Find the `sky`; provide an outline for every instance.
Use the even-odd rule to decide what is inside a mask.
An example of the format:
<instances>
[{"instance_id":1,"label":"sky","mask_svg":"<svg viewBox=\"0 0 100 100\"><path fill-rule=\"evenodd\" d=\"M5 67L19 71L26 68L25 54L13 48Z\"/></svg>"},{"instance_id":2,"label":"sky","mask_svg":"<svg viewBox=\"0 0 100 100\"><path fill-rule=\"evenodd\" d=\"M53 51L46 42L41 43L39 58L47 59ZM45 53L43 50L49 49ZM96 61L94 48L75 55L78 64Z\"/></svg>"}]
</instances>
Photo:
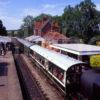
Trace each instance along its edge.
<instances>
[{"instance_id":1,"label":"sky","mask_svg":"<svg viewBox=\"0 0 100 100\"><path fill-rule=\"evenodd\" d=\"M3 23L7 30L12 30L19 29L21 25L23 22L23 18L28 15L33 15L31 16L35 17L41 14L41 13L45 13L53 15L60 15L62 14L65 7L70 4L72 6L76 6L74 5L78 4L83 0L0 0L0 18L3 22ZM100 0L92 0L96 5L96 9L99 10L100 10Z\"/></svg>"}]
</instances>

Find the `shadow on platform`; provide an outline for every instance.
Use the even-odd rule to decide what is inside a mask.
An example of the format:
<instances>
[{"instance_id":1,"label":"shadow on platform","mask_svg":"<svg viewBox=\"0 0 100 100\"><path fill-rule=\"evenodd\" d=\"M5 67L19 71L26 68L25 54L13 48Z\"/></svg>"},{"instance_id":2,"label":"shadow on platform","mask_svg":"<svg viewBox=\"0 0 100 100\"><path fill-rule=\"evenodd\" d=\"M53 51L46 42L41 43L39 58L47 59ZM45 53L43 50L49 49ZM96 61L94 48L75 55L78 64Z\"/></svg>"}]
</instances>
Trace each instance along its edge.
<instances>
[{"instance_id":1,"label":"shadow on platform","mask_svg":"<svg viewBox=\"0 0 100 100\"><path fill-rule=\"evenodd\" d=\"M7 68L8 64L9 63L4 62L0 62L0 76L7 76L8 74L8 66Z\"/></svg>"}]
</instances>

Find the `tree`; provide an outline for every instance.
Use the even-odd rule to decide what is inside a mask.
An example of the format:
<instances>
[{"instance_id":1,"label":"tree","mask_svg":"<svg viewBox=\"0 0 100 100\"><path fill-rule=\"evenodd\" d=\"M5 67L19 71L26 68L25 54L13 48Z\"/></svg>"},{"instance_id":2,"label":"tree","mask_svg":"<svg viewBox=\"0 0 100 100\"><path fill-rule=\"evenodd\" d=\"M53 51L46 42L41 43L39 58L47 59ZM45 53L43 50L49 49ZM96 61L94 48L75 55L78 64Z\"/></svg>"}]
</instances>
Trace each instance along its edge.
<instances>
[{"instance_id":1,"label":"tree","mask_svg":"<svg viewBox=\"0 0 100 100\"><path fill-rule=\"evenodd\" d=\"M5 27L3 25L2 21L0 19L0 35L3 36L7 36L7 32Z\"/></svg>"},{"instance_id":2,"label":"tree","mask_svg":"<svg viewBox=\"0 0 100 100\"><path fill-rule=\"evenodd\" d=\"M73 13L73 7L71 7L70 5L66 7L65 6L64 13L62 16L63 28L64 29L62 29L64 34L67 36L73 36L74 35L73 28L74 27L73 24L74 20L73 22L74 18Z\"/></svg>"},{"instance_id":3,"label":"tree","mask_svg":"<svg viewBox=\"0 0 100 100\"><path fill-rule=\"evenodd\" d=\"M90 39L89 44L94 45L96 45L96 42L100 42L100 34L98 37L98 35Z\"/></svg>"},{"instance_id":4,"label":"tree","mask_svg":"<svg viewBox=\"0 0 100 100\"><path fill-rule=\"evenodd\" d=\"M82 37L87 44L88 40L90 40L95 34L96 28L98 30L99 29L97 25L98 25L99 22L98 21L99 16L97 16L96 12L97 12L95 8L95 4L90 1L92 0L84 0L84 2L81 2L79 6L81 9L80 11L84 13L82 13L81 24L81 33L79 33L83 36Z\"/></svg>"},{"instance_id":5,"label":"tree","mask_svg":"<svg viewBox=\"0 0 100 100\"><path fill-rule=\"evenodd\" d=\"M35 20L33 21L37 21L43 19L45 17L52 18L52 16L51 15L42 13L43 14L41 14L33 19Z\"/></svg>"},{"instance_id":6,"label":"tree","mask_svg":"<svg viewBox=\"0 0 100 100\"><path fill-rule=\"evenodd\" d=\"M30 15L26 16L23 20L23 24L21 25L21 29L19 33L19 35L21 31L21 37L22 35L25 36L23 35L28 36L33 34L33 28L34 18L31 16ZM25 34L25 33L27 29L27 34Z\"/></svg>"},{"instance_id":7,"label":"tree","mask_svg":"<svg viewBox=\"0 0 100 100\"><path fill-rule=\"evenodd\" d=\"M79 5L77 5L74 7L69 6L71 5L67 6L64 10L64 14L62 15L63 29L62 28L63 32L67 35L65 36L76 36L84 40L85 43L87 43L91 38L99 33L99 31L98 33L99 29L98 25L100 22L100 12L99 12L94 8L96 7L94 3L90 0L86 0L82 1Z\"/></svg>"},{"instance_id":8,"label":"tree","mask_svg":"<svg viewBox=\"0 0 100 100\"><path fill-rule=\"evenodd\" d=\"M24 30L20 29L18 31L18 37L23 38L24 36Z\"/></svg>"}]
</instances>

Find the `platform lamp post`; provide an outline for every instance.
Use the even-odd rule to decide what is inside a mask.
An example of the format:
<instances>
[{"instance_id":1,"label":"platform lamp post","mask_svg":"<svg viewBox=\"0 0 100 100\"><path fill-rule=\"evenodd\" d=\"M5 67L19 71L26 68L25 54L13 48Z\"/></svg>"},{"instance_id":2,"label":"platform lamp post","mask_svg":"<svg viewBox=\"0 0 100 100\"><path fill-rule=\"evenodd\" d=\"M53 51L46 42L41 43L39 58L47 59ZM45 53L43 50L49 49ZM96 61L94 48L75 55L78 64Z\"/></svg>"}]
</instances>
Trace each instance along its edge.
<instances>
[{"instance_id":1,"label":"platform lamp post","mask_svg":"<svg viewBox=\"0 0 100 100\"><path fill-rule=\"evenodd\" d=\"M24 40L28 35L28 26L25 25L24 28L24 38L23 36ZM24 48L24 53L25 51L25 46Z\"/></svg>"},{"instance_id":2,"label":"platform lamp post","mask_svg":"<svg viewBox=\"0 0 100 100\"><path fill-rule=\"evenodd\" d=\"M28 35L28 26L24 26L24 37L25 39Z\"/></svg>"}]
</instances>

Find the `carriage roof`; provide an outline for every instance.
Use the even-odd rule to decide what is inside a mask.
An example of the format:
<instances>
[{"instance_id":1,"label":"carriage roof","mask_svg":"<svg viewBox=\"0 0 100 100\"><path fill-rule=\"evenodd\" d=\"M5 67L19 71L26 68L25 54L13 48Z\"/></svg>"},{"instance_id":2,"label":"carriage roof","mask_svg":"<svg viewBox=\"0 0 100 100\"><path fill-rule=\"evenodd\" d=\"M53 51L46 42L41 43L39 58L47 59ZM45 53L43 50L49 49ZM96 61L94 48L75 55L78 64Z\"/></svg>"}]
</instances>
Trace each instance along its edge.
<instances>
[{"instance_id":1,"label":"carriage roof","mask_svg":"<svg viewBox=\"0 0 100 100\"><path fill-rule=\"evenodd\" d=\"M36 45L32 46L29 48L43 57L48 60L62 69L66 71L69 70L67 69L74 65L79 64L84 64L84 63L80 61L67 56L56 52L42 47L38 46L39 45Z\"/></svg>"},{"instance_id":2,"label":"carriage roof","mask_svg":"<svg viewBox=\"0 0 100 100\"><path fill-rule=\"evenodd\" d=\"M80 55L87 55L100 54L100 46L89 45L85 44L53 44L50 46L61 50L75 54Z\"/></svg>"},{"instance_id":3,"label":"carriage roof","mask_svg":"<svg viewBox=\"0 0 100 100\"><path fill-rule=\"evenodd\" d=\"M32 46L33 44L28 41L23 39L17 38L17 40L25 46L28 47Z\"/></svg>"}]
</instances>

